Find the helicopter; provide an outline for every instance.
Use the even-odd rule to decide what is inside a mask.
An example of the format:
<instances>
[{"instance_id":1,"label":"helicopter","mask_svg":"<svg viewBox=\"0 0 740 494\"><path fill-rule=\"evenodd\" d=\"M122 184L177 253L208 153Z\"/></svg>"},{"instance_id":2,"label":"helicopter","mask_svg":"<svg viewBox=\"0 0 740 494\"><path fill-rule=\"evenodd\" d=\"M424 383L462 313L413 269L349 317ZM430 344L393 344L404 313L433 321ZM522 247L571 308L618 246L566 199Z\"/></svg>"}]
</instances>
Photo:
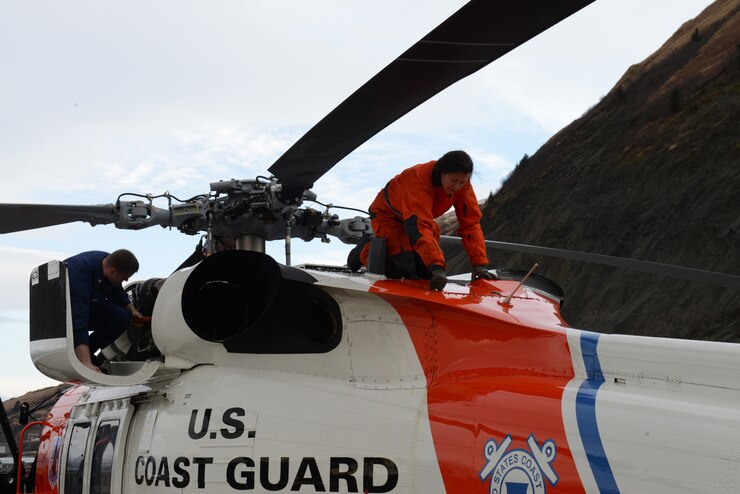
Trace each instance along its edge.
<instances>
[{"instance_id":1,"label":"helicopter","mask_svg":"<svg viewBox=\"0 0 740 494\"><path fill-rule=\"evenodd\" d=\"M372 97L397 77L438 81L438 91L472 71L460 64L436 77L418 71L418 61L439 55L438 46L458 45L475 51L491 49L483 56L461 55L479 68L591 2L548 3L522 2L506 7L473 0L384 70L305 135L269 169L270 177L212 182L207 193L184 200L166 195L167 209L154 206L153 197L121 198L112 204L95 206L1 204L3 233L73 221L135 229L166 225L186 234L206 233L203 259L164 278L128 285L133 302L152 311L150 334L129 334L102 352L110 374L89 373L73 356L66 268L59 260L41 264L31 275L31 353L36 366L53 379L81 382L58 401L44 425L31 488L35 492L231 492L235 491L362 492L612 492L737 491L738 458L733 441L738 422L737 345L604 335L571 329L558 313L564 296L555 283L530 272L499 270L498 280L454 281L442 292L429 291L422 280L385 280L382 263L359 275L340 268L280 264L264 253L265 241L335 237L351 245L369 231L366 217L343 219L302 206L316 180L380 126L373 118L356 118L365 129L350 128L345 119L378 109ZM715 280L737 287L737 277L633 261L633 267L673 271L678 276ZM393 104L385 124L424 101L430 94L414 90ZM496 248L529 249L544 255L556 253L497 241ZM502 45L484 37L504 32L516 39ZM233 239L235 250L218 251L222 239ZM623 262L573 253L599 262ZM529 24L511 22L522 17L538 20ZM442 63L430 63L433 75Z\"/></svg>"}]
</instances>

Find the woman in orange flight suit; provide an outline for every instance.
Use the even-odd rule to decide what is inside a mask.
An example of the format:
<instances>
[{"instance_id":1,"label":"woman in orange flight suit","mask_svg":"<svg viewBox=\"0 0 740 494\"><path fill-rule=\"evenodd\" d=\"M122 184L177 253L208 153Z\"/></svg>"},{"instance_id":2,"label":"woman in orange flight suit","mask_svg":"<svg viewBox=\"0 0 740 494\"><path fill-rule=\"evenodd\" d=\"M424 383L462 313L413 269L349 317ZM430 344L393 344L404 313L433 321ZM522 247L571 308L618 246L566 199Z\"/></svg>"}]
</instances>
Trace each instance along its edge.
<instances>
[{"instance_id":1,"label":"woman in orange flight suit","mask_svg":"<svg viewBox=\"0 0 740 494\"><path fill-rule=\"evenodd\" d=\"M438 160L410 167L393 178L378 194L369 208L374 236L386 239L386 275L390 278L415 278L430 279L430 287L440 291L447 282L445 257L439 245L440 231L435 219L454 206L459 225L458 232L473 267L473 278L494 279L485 267L489 262L486 253L484 238L480 225L481 213L470 180L473 170L473 161L465 151L450 151ZM359 259L367 267L369 248L368 244L362 247Z\"/></svg>"}]
</instances>

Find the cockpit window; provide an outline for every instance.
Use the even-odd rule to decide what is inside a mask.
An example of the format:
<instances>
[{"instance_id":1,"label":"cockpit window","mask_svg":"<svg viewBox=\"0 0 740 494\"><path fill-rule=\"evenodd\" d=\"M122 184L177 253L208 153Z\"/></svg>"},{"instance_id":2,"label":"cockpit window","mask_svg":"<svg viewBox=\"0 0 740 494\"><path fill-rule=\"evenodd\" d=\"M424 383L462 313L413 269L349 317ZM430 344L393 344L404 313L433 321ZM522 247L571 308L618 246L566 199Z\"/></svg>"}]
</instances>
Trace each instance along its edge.
<instances>
[{"instance_id":1,"label":"cockpit window","mask_svg":"<svg viewBox=\"0 0 740 494\"><path fill-rule=\"evenodd\" d=\"M91 476L91 481L90 494L109 494L112 489L112 475L113 469L114 451L119 425L119 420L105 420L99 424L92 453Z\"/></svg>"},{"instance_id":2,"label":"cockpit window","mask_svg":"<svg viewBox=\"0 0 740 494\"><path fill-rule=\"evenodd\" d=\"M90 428L90 422L76 423L73 428L70 441L65 471L64 486L64 494L82 494L83 490L84 459L86 446Z\"/></svg>"}]
</instances>

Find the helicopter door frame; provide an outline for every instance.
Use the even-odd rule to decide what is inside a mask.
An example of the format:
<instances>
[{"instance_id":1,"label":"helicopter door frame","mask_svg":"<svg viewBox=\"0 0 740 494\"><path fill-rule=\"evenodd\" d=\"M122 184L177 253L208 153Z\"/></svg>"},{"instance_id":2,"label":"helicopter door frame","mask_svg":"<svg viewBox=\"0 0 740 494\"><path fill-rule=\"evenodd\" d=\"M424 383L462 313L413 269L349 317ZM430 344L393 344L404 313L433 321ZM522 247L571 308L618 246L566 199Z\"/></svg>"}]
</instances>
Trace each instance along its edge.
<instances>
[{"instance_id":1,"label":"helicopter door frame","mask_svg":"<svg viewBox=\"0 0 740 494\"><path fill-rule=\"evenodd\" d=\"M63 444L64 448L61 457L59 488L60 494L66 493L67 483L67 466L73 434L77 425L89 424L87 435L85 439L82 480L82 489L74 492L74 494L90 494L92 490L93 474L100 474L93 471L97 447L102 439L101 434L109 434L110 430L105 430L115 425L115 433L111 442L109 435L108 440L103 446L114 443L113 447L109 473L109 488L95 491L104 494L118 494L122 493L124 454L134 409L129 399L114 400L77 406L73 410L72 416L65 429ZM100 453L101 457L99 461L103 461L102 455L107 455L106 448ZM103 475L102 480L107 480Z\"/></svg>"}]
</instances>

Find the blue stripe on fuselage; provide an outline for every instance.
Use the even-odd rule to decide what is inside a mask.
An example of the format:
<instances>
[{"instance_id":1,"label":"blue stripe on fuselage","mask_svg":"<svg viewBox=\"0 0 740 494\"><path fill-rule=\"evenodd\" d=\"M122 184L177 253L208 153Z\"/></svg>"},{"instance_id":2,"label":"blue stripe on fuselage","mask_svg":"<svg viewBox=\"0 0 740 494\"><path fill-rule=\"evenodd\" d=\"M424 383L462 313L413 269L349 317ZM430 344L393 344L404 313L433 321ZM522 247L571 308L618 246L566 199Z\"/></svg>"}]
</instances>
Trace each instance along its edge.
<instances>
[{"instance_id":1,"label":"blue stripe on fuselage","mask_svg":"<svg viewBox=\"0 0 740 494\"><path fill-rule=\"evenodd\" d=\"M600 334L581 331L581 350L587 373L587 380L582 383L576 397L576 416L580 435L590 466L600 492L604 494L619 494L619 490L604 450L598 428L596 413L596 396L601 385L605 382L598 357L597 346Z\"/></svg>"}]
</instances>

